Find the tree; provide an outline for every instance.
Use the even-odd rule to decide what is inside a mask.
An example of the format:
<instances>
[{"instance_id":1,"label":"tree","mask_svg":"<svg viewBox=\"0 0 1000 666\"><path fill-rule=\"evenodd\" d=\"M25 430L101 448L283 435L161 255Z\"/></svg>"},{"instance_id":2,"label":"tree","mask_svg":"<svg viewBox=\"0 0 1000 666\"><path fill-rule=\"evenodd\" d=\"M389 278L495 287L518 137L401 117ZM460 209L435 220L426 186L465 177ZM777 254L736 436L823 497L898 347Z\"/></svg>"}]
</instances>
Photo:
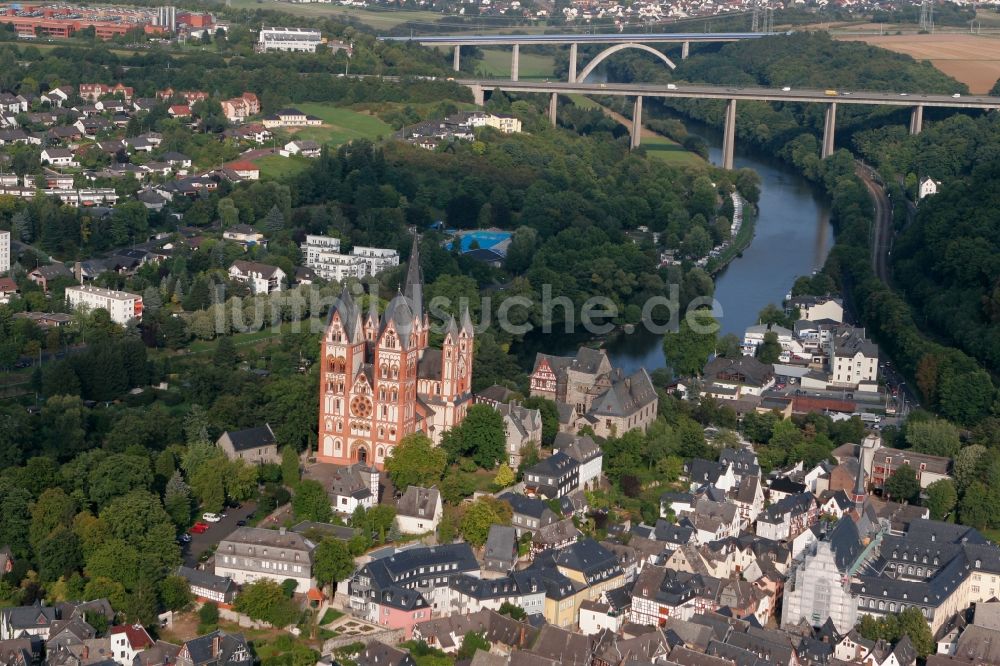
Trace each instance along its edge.
<instances>
[{"instance_id":1,"label":"tree","mask_svg":"<svg viewBox=\"0 0 1000 666\"><path fill-rule=\"evenodd\" d=\"M229 462L225 478L225 489L227 497L236 501L244 501L250 499L258 488L259 470L257 465L249 464L242 459Z\"/></svg>"},{"instance_id":2,"label":"tree","mask_svg":"<svg viewBox=\"0 0 1000 666\"><path fill-rule=\"evenodd\" d=\"M464 456L471 457L478 466L485 469L491 469L506 458L506 437L504 429L503 419L499 412L487 405L481 404L470 406L461 424L445 432L442 438L442 446L447 452L452 461Z\"/></svg>"},{"instance_id":3,"label":"tree","mask_svg":"<svg viewBox=\"0 0 1000 666\"><path fill-rule=\"evenodd\" d=\"M284 228L285 222L284 215L276 203L271 208L266 215L263 221L263 230L270 235L276 234Z\"/></svg>"},{"instance_id":4,"label":"tree","mask_svg":"<svg viewBox=\"0 0 1000 666\"><path fill-rule=\"evenodd\" d=\"M897 624L899 637L908 636L916 649L918 656L922 659L936 651L936 644L927 621L918 607L910 606L894 618Z\"/></svg>"},{"instance_id":5,"label":"tree","mask_svg":"<svg viewBox=\"0 0 1000 666\"><path fill-rule=\"evenodd\" d=\"M513 485L516 480L514 472L506 463L502 463L499 467L493 482L495 487L499 489L503 489Z\"/></svg>"},{"instance_id":6,"label":"tree","mask_svg":"<svg viewBox=\"0 0 1000 666\"><path fill-rule=\"evenodd\" d=\"M512 511L509 504L488 496L479 498L466 509L461 521L461 532L468 543L474 547L480 547L485 544L491 525L509 525L512 518Z\"/></svg>"},{"instance_id":7,"label":"tree","mask_svg":"<svg viewBox=\"0 0 1000 666\"><path fill-rule=\"evenodd\" d=\"M482 633L468 632L463 637L462 643L459 650L456 655L456 660L472 659L478 649L485 652L489 652L491 648L490 642L486 640Z\"/></svg>"},{"instance_id":8,"label":"tree","mask_svg":"<svg viewBox=\"0 0 1000 666\"><path fill-rule=\"evenodd\" d=\"M318 583L322 585L334 584L345 580L351 576L355 568L354 561L346 544L342 541L325 537L317 546L313 556L313 571Z\"/></svg>"},{"instance_id":9,"label":"tree","mask_svg":"<svg viewBox=\"0 0 1000 666\"><path fill-rule=\"evenodd\" d=\"M298 582L295 579L289 578L286 579L281 582L281 588L284 595L287 599L292 599L298 586Z\"/></svg>"},{"instance_id":10,"label":"tree","mask_svg":"<svg viewBox=\"0 0 1000 666\"><path fill-rule=\"evenodd\" d=\"M143 490L149 488L152 482L152 472L149 457L126 454L114 454L102 461L91 473L90 484L90 499L99 507L105 506L113 499L134 490Z\"/></svg>"},{"instance_id":11,"label":"tree","mask_svg":"<svg viewBox=\"0 0 1000 666\"><path fill-rule=\"evenodd\" d=\"M182 577L176 575L172 575L167 577L160 583L160 598L165 608L169 610L180 610L191 604L192 596L188 582Z\"/></svg>"},{"instance_id":12,"label":"tree","mask_svg":"<svg viewBox=\"0 0 1000 666\"><path fill-rule=\"evenodd\" d=\"M172 475L166 485L164 496L164 507L177 527L185 527L190 519L192 506L190 487L184 481L178 469Z\"/></svg>"},{"instance_id":13,"label":"tree","mask_svg":"<svg viewBox=\"0 0 1000 666\"><path fill-rule=\"evenodd\" d=\"M317 480L302 480L296 487L292 501L292 508L297 520L306 520L320 522L329 522L332 518L332 512L330 500L323 486Z\"/></svg>"},{"instance_id":14,"label":"tree","mask_svg":"<svg viewBox=\"0 0 1000 666\"><path fill-rule=\"evenodd\" d=\"M767 331L764 336L763 342L758 346L755 354L757 359L763 363L768 364L778 363L779 359L782 348L778 340L777 332Z\"/></svg>"},{"instance_id":15,"label":"tree","mask_svg":"<svg viewBox=\"0 0 1000 666\"><path fill-rule=\"evenodd\" d=\"M277 627L284 627L294 622L298 615L297 609L292 601L286 597L281 586L272 580L264 579L244 586L234 602L235 611L248 615L251 619L265 621Z\"/></svg>"},{"instance_id":16,"label":"tree","mask_svg":"<svg viewBox=\"0 0 1000 666\"><path fill-rule=\"evenodd\" d=\"M434 446L432 441L425 434L417 432L404 437L392 451L385 463L385 468L396 488L402 491L411 486L431 487L439 483L447 465L447 453L442 449Z\"/></svg>"},{"instance_id":17,"label":"tree","mask_svg":"<svg viewBox=\"0 0 1000 666\"><path fill-rule=\"evenodd\" d=\"M60 488L49 488L43 492L31 507L31 522L29 532L29 541L37 554L40 545L58 527L70 527L77 512L77 503Z\"/></svg>"},{"instance_id":18,"label":"tree","mask_svg":"<svg viewBox=\"0 0 1000 666\"><path fill-rule=\"evenodd\" d=\"M224 476L226 465L224 456L220 456L196 470L190 478L190 487L200 502L203 509L208 512L220 512L225 503L225 485Z\"/></svg>"},{"instance_id":19,"label":"tree","mask_svg":"<svg viewBox=\"0 0 1000 666\"><path fill-rule=\"evenodd\" d=\"M300 463L298 453L294 447L287 445L281 449L281 463L282 481L285 486L293 488L298 484L300 477Z\"/></svg>"},{"instance_id":20,"label":"tree","mask_svg":"<svg viewBox=\"0 0 1000 666\"><path fill-rule=\"evenodd\" d=\"M907 443L917 451L933 455L954 458L958 453L961 445L958 428L947 421L937 418L925 420L909 420L906 425L905 436Z\"/></svg>"},{"instance_id":21,"label":"tree","mask_svg":"<svg viewBox=\"0 0 1000 666\"><path fill-rule=\"evenodd\" d=\"M702 310L697 313L690 313L690 318L695 319L695 325L689 322L689 317L683 317L676 332L667 332L663 339L663 348L666 361L676 374L685 376L700 375L710 354L714 352L718 324L707 310Z\"/></svg>"},{"instance_id":22,"label":"tree","mask_svg":"<svg viewBox=\"0 0 1000 666\"><path fill-rule=\"evenodd\" d=\"M920 490L920 486L914 470L908 465L902 465L893 472L885 483L884 490L887 496L894 500L909 503L915 502L918 498Z\"/></svg>"},{"instance_id":23,"label":"tree","mask_svg":"<svg viewBox=\"0 0 1000 666\"><path fill-rule=\"evenodd\" d=\"M217 625L219 621L219 613L217 604L213 602L206 602L198 611L199 620L200 624L206 627L213 627Z\"/></svg>"},{"instance_id":24,"label":"tree","mask_svg":"<svg viewBox=\"0 0 1000 666\"><path fill-rule=\"evenodd\" d=\"M953 467L954 471L954 475L959 488L964 489L977 477L979 464L984 455L987 451L986 447L980 444L974 444L961 449L955 458Z\"/></svg>"},{"instance_id":25,"label":"tree","mask_svg":"<svg viewBox=\"0 0 1000 666\"><path fill-rule=\"evenodd\" d=\"M510 602L504 601L498 609L499 614L508 616L515 620L523 620L527 618L527 614L524 609Z\"/></svg>"},{"instance_id":26,"label":"tree","mask_svg":"<svg viewBox=\"0 0 1000 666\"><path fill-rule=\"evenodd\" d=\"M555 437L559 429L559 417L557 405L554 401L537 396L532 396L523 401L522 406L529 409L538 409L542 418L542 440L541 444L548 446L552 446Z\"/></svg>"},{"instance_id":27,"label":"tree","mask_svg":"<svg viewBox=\"0 0 1000 666\"><path fill-rule=\"evenodd\" d=\"M234 368L239 361L239 356L236 350L231 336L224 335L218 339L213 356L213 362L216 367L228 369Z\"/></svg>"},{"instance_id":28,"label":"tree","mask_svg":"<svg viewBox=\"0 0 1000 666\"><path fill-rule=\"evenodd\" d=\"M39 544L37 558L39 568L38 572L42 581L49 582L57 580L61 577L68 576L80 568L84 564L78 537L73 531L64 526L60 526L50 534Z\"/></svg>"},{"instance_id":29,"label":"tree","mask_svg":"<svg viewBox=\"0 0 1000 666\"><path fill-rule=\"evenodd\" d=\"M944 520L947 515L955 508L957 501L957 494L954 483L949 479L942 479L929 485L927 489L927 496L926 505L930 512L931 519L936 520Z\"/></svg>"}]
</instances>

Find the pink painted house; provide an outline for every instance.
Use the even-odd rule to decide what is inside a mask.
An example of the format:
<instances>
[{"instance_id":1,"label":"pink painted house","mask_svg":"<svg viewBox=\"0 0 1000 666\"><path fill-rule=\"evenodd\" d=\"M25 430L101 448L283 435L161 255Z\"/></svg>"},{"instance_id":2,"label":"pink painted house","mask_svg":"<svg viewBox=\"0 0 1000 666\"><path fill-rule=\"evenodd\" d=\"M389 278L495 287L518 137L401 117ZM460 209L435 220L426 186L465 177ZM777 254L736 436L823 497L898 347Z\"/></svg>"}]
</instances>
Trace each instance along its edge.
<instances>
[{"instance_id":1,"label":"pink painted house","mask_svg":"<svg viewBox=\"0 0 1000 666\"><path fill-rule=\"evenodd\" d=\"M429 605L422 595L417 591L405 590L397 590L384 592L380 603L375 603L377 614L377 623L391 629L403 628L405 632L405 639L409 640L412 636L414 625L431 619L431 610Z\"/></svg>"}]
</instances>

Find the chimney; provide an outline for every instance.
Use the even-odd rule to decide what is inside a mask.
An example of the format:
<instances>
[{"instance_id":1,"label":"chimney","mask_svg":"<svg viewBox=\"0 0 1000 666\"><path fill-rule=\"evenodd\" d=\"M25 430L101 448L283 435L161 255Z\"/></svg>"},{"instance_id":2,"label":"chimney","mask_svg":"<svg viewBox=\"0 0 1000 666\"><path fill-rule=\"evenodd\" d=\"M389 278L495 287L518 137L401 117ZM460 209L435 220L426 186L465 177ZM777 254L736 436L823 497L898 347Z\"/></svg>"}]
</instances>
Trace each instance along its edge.
<instances>
[{"instance_id":1,"label":"chimney","mask_svg":"<svg viewBox=\"0 0 1000 666\"><path fill-rule=\"evenodd\" d=\"M83 647L82 655L82 659L86 660L87 659L89 658L89 646L85 644Z\"/></svg>"},{"instance_id":2,"label":"chimney","mask_svg":"<svg viewBox=\"0 0 1000 666\"><path fill-rule=\"evenodd\" d=\"M220 649L220 638L217 632L212 639L212 644L211 651L212 657L218 656Z\"/></svg>"},{"instance_id":3,"label":"chimney","mask_svg":"<svg viewBox=\"0 0 1000 666\"><path fill-rule=\"evenodd\" d=\"M82 267L81 262L77 261L74 265L74 278L78 283L83 284Z\"/></svg>"},{"instance_id":4,"label":"chimney","mask_svg":"<svg viewBox=\"0 0 1000 666\"><path fill-rule=\"evenodd\" d=\"M283 535L282 536L286 534L286 528L283 526L279 528L279 535Z\"/></svg>"}]
</instances>

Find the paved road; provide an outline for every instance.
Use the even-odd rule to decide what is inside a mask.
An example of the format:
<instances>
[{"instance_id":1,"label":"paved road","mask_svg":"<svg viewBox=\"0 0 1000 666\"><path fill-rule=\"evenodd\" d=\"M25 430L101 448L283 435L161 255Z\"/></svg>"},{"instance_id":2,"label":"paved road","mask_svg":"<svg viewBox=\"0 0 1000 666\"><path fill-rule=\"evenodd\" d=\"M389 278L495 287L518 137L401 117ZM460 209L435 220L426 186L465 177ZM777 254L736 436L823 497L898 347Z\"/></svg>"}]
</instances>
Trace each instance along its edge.
<instances>
[{"instance_id":1,"label":"paved road","mask_svg":"<svg viewBox=\"0 0 1000 666\"><path fill-rule=\"evenodd\" d=\"M468 86L479 86L486 90L499 89L506 91L530 93L587 94L591 95L632 96L641 95L650 97L770 101L792 103L830 103L860 105L884 105L889 106L962 108L996 110L1000 108L1000 97L981 95L955 95L833 89L780 88L676 82L669 87L661 83L596 83L553 81L513 81L501 79L476 79L458 78L455 82Z\"/></svg>"},{"instance_id":2,"label":"paved road","mask_svg":"<svg viewBox=\"0 0 1000 666\"><path fill-rule=\"evenodd\" d=\"M216 546L220 540L227 536L237 528L237 521L246 519L256 508L256 502L249 501L242 504L241 508L228 510L227 515L220 522L211 524L208 530L200 534L191 534L192 538L191 542L187 544L181 544L185 567L197 568L201 554L210 548Z\"/></svg>"},{"instance_id":3,"label":"paved road","mask_svg":"<svg viewBox=\"0 0 1000 666\"><path fill-rule=\"evenodd\" d=\"M378 36L379 41L411 41L425 45L507 45L518 44L629 43L722 42L761 38L771 36L775 33L734 32L730 33L595 33L492 35L468 35Z\"/></svg>"},{"instance_id":4,"label":"paved road","mask_svg":"<svg viewBox=\"0 0 1000 666\"><path fill-rule=\"evenodd\" d=\"M874 224L872 244L872 257L873 269L877 277L888 286L890 284L888 256L892 237L892 207L883 187L875 181L869 168L857 164L856 173L865 185L871 195L874 206Z\"/></svg>"}]
</instances>

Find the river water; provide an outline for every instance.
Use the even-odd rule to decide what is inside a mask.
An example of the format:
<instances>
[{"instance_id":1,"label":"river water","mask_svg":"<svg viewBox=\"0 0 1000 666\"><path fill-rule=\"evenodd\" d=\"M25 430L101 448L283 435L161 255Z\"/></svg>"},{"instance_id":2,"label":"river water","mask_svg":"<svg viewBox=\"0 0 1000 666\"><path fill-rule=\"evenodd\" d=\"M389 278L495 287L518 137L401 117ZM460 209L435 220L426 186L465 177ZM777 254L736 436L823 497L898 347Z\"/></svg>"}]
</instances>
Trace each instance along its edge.
<instances>
[{"instance_id":1,"label":"river water","mask_svg":"<svg viewBox=\"0 0 1000 666\"><path fill-rule=\"evenodd\" d=\"M822 266L834 242L828 202L811 184L784 163L749 149L741 150L737 141L734 166L754 169L761 177L761 194L754 238L750 246L716 277L715 297L721 306L720 335L731 332L741 338L746 327L756 323L758 312L769 303L780 305L797 277L810 274ZM616 336L605 345L613 365L630 373L643 366L650 371L664 366L661 337L641 330L635 333ZM709 127L686 121L689 131L703 137L709 143L711 163L721 164L721 132ZM555 354L575 353L576 343L563 350L552 336L546 336L544 352Z\"/></svg>"}]
</instances>

